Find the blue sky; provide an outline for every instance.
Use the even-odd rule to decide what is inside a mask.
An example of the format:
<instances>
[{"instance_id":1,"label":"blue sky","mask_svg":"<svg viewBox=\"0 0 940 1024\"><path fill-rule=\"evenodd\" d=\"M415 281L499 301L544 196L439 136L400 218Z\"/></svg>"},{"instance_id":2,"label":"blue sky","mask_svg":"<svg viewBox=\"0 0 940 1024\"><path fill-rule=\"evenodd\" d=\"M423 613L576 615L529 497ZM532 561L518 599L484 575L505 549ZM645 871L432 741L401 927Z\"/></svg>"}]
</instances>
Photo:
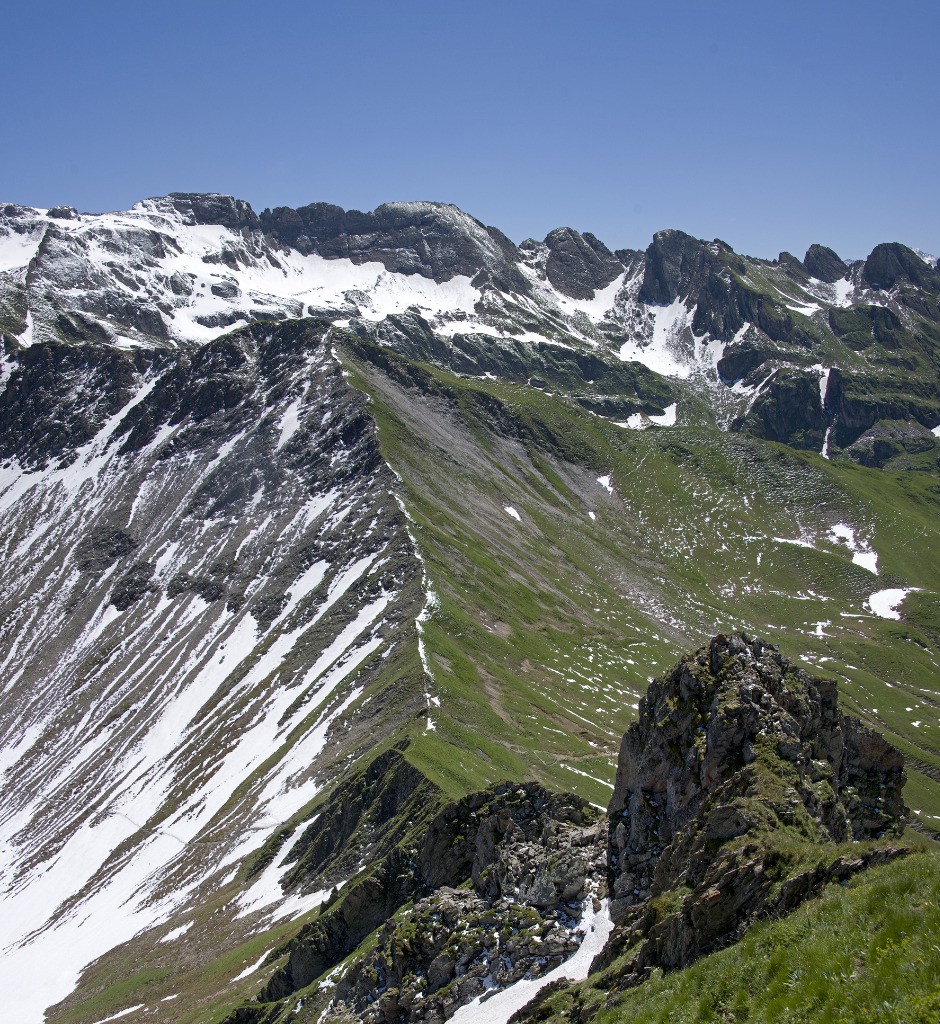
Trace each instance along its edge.
<instances>
[{"instance_id":1,"label":"blue sky","mask_svg":"<svg viewBox=\"0 0 940 1024\"><path fill-rule=\"evenodd\" d=\"M319 2L217 0L63 3L36 0L9 5L4 16L3 110L0 199L41 207L65 202L90 211L125 208L139 198L174 191L224 191L247 199L257 208L324 200L364 210L391 199L439 199L455 203L519 241L562 224L592 231L613 247L645 247L655 229L675 226L706 238L721 237L740 251L768 257L822 240L847 257L863 257L879 240L900 240L936 253L940 248L940 60L940 4L933 0L899 3L668 0L640 3L422 0Z\"/></svg>"}]
</instances>

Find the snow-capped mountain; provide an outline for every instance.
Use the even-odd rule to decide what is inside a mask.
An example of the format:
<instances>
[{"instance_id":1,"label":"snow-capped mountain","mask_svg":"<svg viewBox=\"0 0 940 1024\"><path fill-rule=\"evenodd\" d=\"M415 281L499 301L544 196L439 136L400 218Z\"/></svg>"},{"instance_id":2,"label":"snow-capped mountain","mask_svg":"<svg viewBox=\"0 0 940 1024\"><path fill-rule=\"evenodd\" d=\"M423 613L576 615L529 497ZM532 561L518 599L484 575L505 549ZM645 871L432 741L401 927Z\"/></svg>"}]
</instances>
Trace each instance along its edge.
<instances>
[{"instance_id":1,"label":"snow-capped mountain","mask_svg":"<svg viewBox=\"0 0 940 1024\"><path fill-rule=\"evenodd\" d=\"M0 949L17 1021L217 1020L262 986L279 1013L318 1020L350 954L401 907L417 831L469 793L508 778L575 792L597 806L610 798L619 741L651 672L726 624L798 636L799 652L847 680L847 701L907 753L922 829L940 820L936 678L937 469L940 456L940 274L934 261L892 242L851 266L823 246L764 262L672 230L657 234L645 252L611 249L566 227L518 245L451 205L393 202L366 214L323 204L261 212L229 196L170 195L113 215L0 206L0 552L0 769ZM553 808L555 827L582 829L571 843L599 843L589 812ZM562 915L552 941L570 953L580 918Z\"/></svg>"},{"instance_id":2,"label":"snow-capped mountain","mask_svg":"<svg viewBox=\"0 0 940 1024\"><path fill-rule=\"evenodd\" d=\"M784 252L775 262L741 257L720 241L705 243L673 230L659 233L645 252L610 250L594 236L564 228L518 245L454 207L435 203L392 203L365 214L324 204L255 213L247 203L224 196L177 195L141 202L124 214L86 215L65 207L42 211L6 205L0 217L0 327L23 348L41 340L100 342L122 349L186 347L250 322L317 316L462 372L541 380L550 388L559 372L580 377L579 398L591 409L642 425L677 404L681 421L699 418L680 398L704 393L719 423L816 451L846 449L861 462L879 461L879 442L886 440L894 452L920 448L940 419L937 404L903 379L909 372L937 374L933 359L940 285L936 262L895 243L877 246L867 260L848 266L833 251L814 244L802 262ZM908 354L899 362L894 353L902 341Z\"/></svg>"}]
</instances>

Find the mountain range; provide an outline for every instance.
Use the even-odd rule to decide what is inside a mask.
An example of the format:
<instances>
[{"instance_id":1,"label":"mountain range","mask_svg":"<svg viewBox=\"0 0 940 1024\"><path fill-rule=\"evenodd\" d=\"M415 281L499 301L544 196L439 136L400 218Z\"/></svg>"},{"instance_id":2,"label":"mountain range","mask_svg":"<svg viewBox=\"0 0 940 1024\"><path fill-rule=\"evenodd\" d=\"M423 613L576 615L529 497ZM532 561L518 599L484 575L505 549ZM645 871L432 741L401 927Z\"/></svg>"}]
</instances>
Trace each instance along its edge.
<instances>
[{"instance_id":1,"label":"mountain range","mask_svg":"<svg viewBox=\"0 0 940 1024\"><path fill-rule=\"evenodd\" d=\"M176 194L139 203L124 214L0 205L0 949L16 1022L507 1019L515 993L578 957L587 995L572 996L560 978L540 1018L590 1020L613 980L692 968L764 912L782 916L824 885L877 872L931 871L897 844L929 843L940 832L940 270L936 260L894 241L851 263L814 244L802 258L745 256L676 230L658 232L645 251L612 250L592 234L559 227L541 241L515 243L452 205L390 202L372 213L323 204L258 212L228 196ZM739 802L752 800L752 774L725 778L744 822L721 833L722 843L759 833L761 854L723 846L696 875L683 858L710 828L699 803L672 805L633 852L663 864L627 896L610 830L631 799L620 739L648 726L664 735L668 702L690 701L680 675L664 676L683 652L702 650L709 702L675 725L670 755L696 750L695 728L747 761L743 732L732 743L719 716L736 665L767 692L761 736L780 734L766 778L799 774L783 797L763 776L772 822ZM732 920L696 947L682 928L724 878L785 864L783 897L754 885ZM495 916L509 929L500 942L517 941L499 964L485 934ZM840 740L809 735L822 727L862 738L848 762ZM696 787L716 793L720 771L701 768ZM640 703L653 677L680 687ZM822 695L794 703L777 684ZM803 746L787 753L790 718Z\"/></svg>"}]
</instances>

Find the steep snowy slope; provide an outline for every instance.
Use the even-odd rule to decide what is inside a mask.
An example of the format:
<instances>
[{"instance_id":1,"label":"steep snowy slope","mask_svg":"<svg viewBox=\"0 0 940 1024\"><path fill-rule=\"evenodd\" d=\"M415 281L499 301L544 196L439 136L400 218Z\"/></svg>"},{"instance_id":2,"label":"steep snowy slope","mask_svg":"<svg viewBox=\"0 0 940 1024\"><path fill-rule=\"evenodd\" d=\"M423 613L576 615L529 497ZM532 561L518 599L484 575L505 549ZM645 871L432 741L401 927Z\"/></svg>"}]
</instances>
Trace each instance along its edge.
<instances>
[{"instance_id":1,"label":"steep snowy slope","mask_svg":"<svg viewBox=\"0 0 940 1024\"><path fill-rule=\"evenodd\" d=\"M38 376L15 372L0 401L20 412L19 429L8 427L5 444L24 455L3 468L2 693L0 704L4 776L2 820L3 970L17 990L18 1021L38 1020L44 1008L68 994L85 964L136 933L171 919L192 925L192 915L272 833L306 805L348 759L373 744L378 720L387 735L428 703L415 650L414 620L422 604L419 567L360 396L348 387L333 357L327 325L300 323L289 327L260 326L140 370L129 359L85 349L84 366ZM90 440L76 447L35 447L51 434L43 415L23 416L46 396L80 395L82 382L120 396L121 408L89 426ZM286 899L269 872L242 889L225 926L230 937L315 905L325 894L305 893ZM391 701L383 682L395 674ZM75 417L94 412L76 403Z\"/></svg>"}]
</instances>

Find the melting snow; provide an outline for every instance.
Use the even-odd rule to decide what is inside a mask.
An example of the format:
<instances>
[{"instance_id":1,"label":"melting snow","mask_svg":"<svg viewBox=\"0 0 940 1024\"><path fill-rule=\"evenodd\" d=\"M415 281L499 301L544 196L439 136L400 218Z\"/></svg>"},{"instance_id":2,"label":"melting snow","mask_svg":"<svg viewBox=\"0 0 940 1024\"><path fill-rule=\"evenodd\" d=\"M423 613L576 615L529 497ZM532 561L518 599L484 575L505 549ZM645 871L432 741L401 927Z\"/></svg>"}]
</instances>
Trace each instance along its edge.
<instances>
[{"instance_id":1,"label":"melting snow","mask_svg":"<svg viewBox=\"0 0 940 1024\"><path fill-rule=\"evenodd\" d=\"M619 353L621 359L640 362L657 373L686 379L691 375L693 367L688 359L681 357L681 336L691 317L689 311L679 297L668 306L652 307L654 322L652 338L646 345L633 340L623 344Z\"/></svg>"},{"instance_id":2,"label":"melting snow","mask_svg":"<svg viewBox=\"0 0 940 1024\"><path fill-rule=\"evenodd\" d=\"M830 538L837 543L843 543L851 550L853 562L877 575L878 571L877 565L878 555L867 542L857 540L854 529L843 523L838 523L830 528Z\"/></svg>"},{"instance_id":3,"label":"melting snow","mask_svg":"<svg viewBox=\"0 0 940 1024\"><path fill-rule=\"evenodd\" d=\"M521 517L518 511L514 507L510 506L505 506L504 509L507 514L516 520L521 522Z\"/></svg>"},{"instance_id":4,"label":"melting snow","mask_svg":"<svg viewBox=\"0 0 940 1024\"><path fill-rule=\"evenodd\" d=\"M164 943L169 943L180 937L191 929L195 923L195 921L190 921L174 929L169 932L160 939L159 942Z\"/></svg>"},{"instance_id":5,"label":"melting snow","mask_svg":"<svg viewBox=\"0 0 940 1024\"><path fill-rule=\"evenodd\" d=\"M252 964L237 975L230 979L230 983L235 983L246 978L255 972L264 962L269 954L266 950L256 962Z\"/></svg>"},{"instance_id":6,"label":"melting snow","mask_svg":"<svg viewBox=\"0 0 940 1024\"><path fill-rule=\"evenodd\" d=\"M609 913L608 900L601 901L600 910L594 911L591 899L586 901L580 926L585 936L579 948L567 961L540 978L520 980L481 1002L481 996L458 1009L448 1024L507 1024L511 1016L529 1002L541 989L555 981L563 979L574 981L584 980L588 975L592 961L603 948L613 928Z\"/></svg>"},{"instance_id":7,"label":"melting snow","mask_svg":"<svg viewBox=\"0 0 940 1024\"><path fill-rule=\"evenodd\" d=\"M139 1004L122 1010L108 1017L99 1020L94 1024L107 1024L107 1022L113 1021L130 1014L136 1011L144 1008L146 1004Z\"/></svg>"},{"instance_id":8,"label":"melting snow","mask_svg":"<svg viewBox=\"0 0 940 1024\"><path fill-rule=\"evenodd\" d=\"M666 427L675 425L677 417L677 404L674 403L665 408L663 415L651 415L647 418L654 423Z\"/></svg>"},{"instance_id":9,"label":"melting snow","mask_svg":"<svg viewBox=\"0 0 940 1024\"><path fill-rule=\"evenodd\" d=\"M901 616L898 609L908 594L919 588L889 588L871 594L866 602L873 613L881 618L899 620Z\"/></svg>"},{"instance_id":10,"label":"melting snow","mask_svg":"<svg viewBox=\"0 0 940 1024\"><path fill-rule=\"evenodd\" d=\"M597 482L603 486L609 493L613 494L614 492L611 480L611 475L606 475L597 478Z\"/></svg>"},{"instance_id":11,"label":"melting snow","mask_svg":"<svg viewBox=\"0 0 940 1024\"><path fill-rule=\"evenodd\" d=\"M0 273L26 267L37 251L44 232L40 225L31 231L21 234L14 232L8 234L0 235Z\"/></svg>"},{"instance_id":12,"label":"melting snow","mask_svg":"<svg viewBox=\"0 0 940 1024\"><path fill-rule=\"evenodd\" d=\"M279 422L280 435L276 447L278 451L286 444L299 428L300 423L299 416L299 411L302 399L298 398L287 407Z\"/></svg>"}]
</instances>

